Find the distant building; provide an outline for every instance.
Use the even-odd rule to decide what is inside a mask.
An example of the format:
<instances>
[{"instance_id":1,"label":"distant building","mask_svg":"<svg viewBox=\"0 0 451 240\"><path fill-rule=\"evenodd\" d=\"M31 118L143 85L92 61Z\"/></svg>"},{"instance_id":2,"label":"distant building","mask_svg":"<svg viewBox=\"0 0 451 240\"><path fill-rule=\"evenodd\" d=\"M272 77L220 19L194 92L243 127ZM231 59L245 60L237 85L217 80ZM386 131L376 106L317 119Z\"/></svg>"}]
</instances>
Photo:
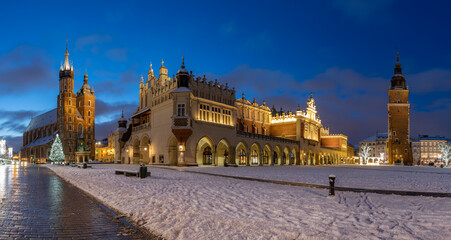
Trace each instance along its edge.
<instances>
[{"instance_id":1,"label":"distant building","mask_svg":"<svg viewBox=\"0 0 451 240\"><path fill-rule=\"evenodd\" d=\"M22 160L45 162L49 155L54 136L58 133L62 143L66 161L70 161L83 162L89 159L94 159L95 151L95 97L94 92L88 84L88 75L85 73L82 87L75 95L74 90L74 69L69 60L69 55L66 45L65 62L60 66L59 77L59 93L57 99L57 108L32 118L26 130L23 134L23 146L20 154Z\"/></svg>"},{"instance_id":2,"label":"distant building","mask_svg":"<svg viewBox=\"0 0 451 240\"><path fill-rule=\"evenodd\" d=\"M423 165L427 165L431 162L437 162L442 160L442 154L439 148L439 144L446 144L451 141L443 136L439 136L419 135L418 139L415 140L412 145L414 155L416 160L418 164Z\"/></svg>"},{"instance_id":3,"label":"distant building","mask_svg":"<svg viewBox=\"0 0 451 240\"><path fill-rule=\"evenodd\" d=\"M402 74L402 69L399 60L399 53L397 56L397 61L395 64L394 74L391 80L391 86L388 91L389 97L389 103L387 104L388 112L388 140L387 138L388 156L389 164L400 163L407 165L412 165L413 162L412 157L412 152L410 140L410 103L408 102L409 90L406 84L405 78Z\"/></svg>"},{"instance_id":4,"label":"distant building","mask_svg":"<svg viewBox=\"0 0 451 240\"><path fill-rule=\"evenodd\" d=\"M96 161L105 162L114 162L115 153L114 155L115 149L114 140L114 136L111 132L108 137L100 141L97 141L95 145L95 159Z\"/></svg>"},{"instance_id":5,"label":"distant building","mask_svg":"<svg viewBox=\"0 0 451 240\"><path fill-rule=\"evenodd\" d=\"M6 140L2 137L0 140L0 157L6 157L7 151L6 144Z\"/></svg>"},{"instance_id":6,"label":"distant building","mask_svg":"<svg viewBox=\"0 0 451 240\"><path fill-rule=\"evenodd\" d=\"M347 156L348 162L346 163L350 164L354 164L355 163L355 159L354 161L356 155L355 154L355 149L354 145L353 145L349 143L347 145Z\"/></svg>"},{"instance_id":7,"label":"distant building","mask_svg":"<svg viewBox=\"0 0 451 240\"><path fill-rule=\"evenodd\" d=\"M13 155L13 148L12 147L8 147L8 151L7 152L8 154L7 155L9 159L11 159Z\"/></svg>"},{"instance_id":8,"label":"distant building","mask_svg":"<svg viewBox=\"0 0 451 240\"><path fill-rule=\"evenodd\" d=\"M371 161L378 160L383 161L381 162L386 163L388 159L388 153L387 144L388 134L386 133L376 133L376 134L365 139L359 142L359 149L361 149L363 145L368 145L371 149L370 153L370 157L369 157Z\"/></svg>"}]
</instances>

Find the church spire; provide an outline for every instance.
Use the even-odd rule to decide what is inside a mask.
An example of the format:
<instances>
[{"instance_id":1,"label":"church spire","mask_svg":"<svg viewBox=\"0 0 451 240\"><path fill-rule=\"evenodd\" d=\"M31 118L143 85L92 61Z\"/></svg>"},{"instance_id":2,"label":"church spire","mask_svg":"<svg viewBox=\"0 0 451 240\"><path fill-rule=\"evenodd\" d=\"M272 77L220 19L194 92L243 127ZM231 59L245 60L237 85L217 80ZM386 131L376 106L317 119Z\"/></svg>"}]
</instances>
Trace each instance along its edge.
<instances>
[{"instance_id":1,"label":"church spire","mask_svg":"<svg viewBox=\"0 0 451 240\"><path fill-rule=\"evenodd\" d=\"M66 38L66 46L65 59L64 64L61 69L62 70L73 70L72 66L70 64L69 60L68 45L68 38Z\"/></svg>"}]
</instances>

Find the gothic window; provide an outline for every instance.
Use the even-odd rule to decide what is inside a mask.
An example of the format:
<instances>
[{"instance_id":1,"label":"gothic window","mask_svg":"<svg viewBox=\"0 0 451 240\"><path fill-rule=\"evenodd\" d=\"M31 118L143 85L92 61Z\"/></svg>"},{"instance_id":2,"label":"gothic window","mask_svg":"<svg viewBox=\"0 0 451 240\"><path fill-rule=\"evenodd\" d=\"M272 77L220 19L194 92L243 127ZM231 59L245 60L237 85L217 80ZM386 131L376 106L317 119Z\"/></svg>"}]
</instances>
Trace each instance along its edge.
<instances>
[{"instance_id":1,"label":"gothic window","mask_svg":"<svg viewBox=\"0 0 451 240\"><path fill-rule=\"evenodd\" d=\"M209 146L205 148L203 152L203 164L206 165L211 165L212 163L212 154L211 149Z\"/></svg>"},{"instance_id":2,"label":"gothic window","mask_svg":"<svg viewBox=\"0 0 451 240\"><path fill-rule=\"evenodd\" d=\"M91 116L91 111L88 111L88 116Z\"/></svg>"},{"instance_id":3,"label":"gothic window","mask_svg":"<svg viewBox=\"0 0 451 240\"><path fill-rule=\"evenodd\" d=\"M258 155L256 150L252 150L251 157L252 164L258 164Z\"/></svg>"},{"instance_id":4,"label":"gothic window","mask_svg":"<svg viewBox=\"0 0 451 240\"><path fill-rule=\"evenodd\" d=\"M69 110L70 115L72 112L70 107Z\"/></svg>"},{"instance_id":5,"label":"gothic window","mask_svg":"<svg viewBox=\"0 0 451 240\"><path fill-rule=\"evenodd\" d=\"M241 149L238 156L239 156L239 164L244 165L242 164L246 164L246 154L244 150L242 149Z\"/></svg>"},{"instance_id":6,"label":"gothic window","mask_svg":"<svg viewBox=\"0 0 451 240\"><path fill-rule=\"evenodd\" d=\"M88 122L89 123L91 123L91 119L89 117Z\"/></svg>"},{"instance_id":7,"label":"gothic window","mask_svg":"<svg viewBox=\"0 0 451 240\"><path fill-rule=\"evenodd\" d=\"M68 103L68 105L71 105L71 100L69 100Z\"/></svg>"},{"instance_id":8,"label":"gothic window","mask_svg":"<svg viewBox=\"0 0 451 240\"><path fill-rule=\"evenodd\" d=\"M177 116L185 116L185 104L178 104L177 107Z\"/></svg>"},{"instance_id":9,"label":"gothic window","mask_svg":"<svg viewBox=\"0 0 451 240\"><path fill-rule=\"evenodd\" d=\"M88 104L88 106L91 106L91 101L89 99Z\"/></svg>"},{"instance_id":10,"label":"gothic window","mask_svg":"<svg viewBox=\"0 0 451 240\"><path fill-rule=\"evenodd\" d=\"M263 153L263 162L264 164L268 164L268 157L269 159L268 153L269 152L265 151Z\"/></svg>"},{"instance_id":11,"label":"gothic window","mask_svg":"<svg viewBox=\"0 0 451 240\"><path fill-rule=\"evenodd\" d=\"M69 122L72 122L72 119L69 115Z\"/></svg>"}]
</instances>

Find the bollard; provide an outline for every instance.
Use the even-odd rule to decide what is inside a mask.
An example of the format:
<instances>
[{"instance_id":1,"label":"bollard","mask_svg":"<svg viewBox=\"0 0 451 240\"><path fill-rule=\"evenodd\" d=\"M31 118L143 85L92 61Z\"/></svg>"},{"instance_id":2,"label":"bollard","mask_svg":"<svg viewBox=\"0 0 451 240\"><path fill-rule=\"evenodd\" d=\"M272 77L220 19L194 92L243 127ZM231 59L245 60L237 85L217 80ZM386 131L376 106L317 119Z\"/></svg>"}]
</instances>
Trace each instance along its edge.
<instances>
[{"instance_id":1,"label":"bollard","mask_svg":"<svg viewBox=\"0 0 451 240\"><path fill-rule=\"evenodd\" d=\"M145 164L141 164L139 170L139 177L142 178L146 178L147 176L147 168Z\"/></svg>"},{"instance_id":2,"label":"bollard","mask_svg":"<svg viewBox=\"0 0 451 240\"><path fill-rule=\"evenodd\" d=\"M82 168L85 169L87 168L87 163L85 162L83 162L83 164Z\"/></svg>"},{"instance_id":3,"label":"bollard","mask_svg":"<svg viewBox=\"0 0 451 240\"><path fill-rule=\"evenodd\" d=\"M335 181L335 177L336 179L335 175L331 174L330 176L329 174L329 185L330 183L329 190L329 196L334 196L335 194L334 187Z\"/></svg>"}]
</instances>

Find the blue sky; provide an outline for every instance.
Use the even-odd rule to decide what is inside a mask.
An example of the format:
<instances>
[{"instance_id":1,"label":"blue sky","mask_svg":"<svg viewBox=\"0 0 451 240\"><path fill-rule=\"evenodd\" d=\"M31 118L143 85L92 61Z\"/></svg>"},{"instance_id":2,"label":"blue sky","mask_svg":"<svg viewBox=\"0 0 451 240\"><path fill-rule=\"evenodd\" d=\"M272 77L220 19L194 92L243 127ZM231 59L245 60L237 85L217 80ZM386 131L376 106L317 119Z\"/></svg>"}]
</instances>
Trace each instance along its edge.
<instances>
[{"instance_id":1,"label":"blue sky","mask_svg":"<svg viewBox=\"0 0 451 240\"><path fill-rule=\"evenodd\" d=\"M2 36L0 44L0 136L4 136L17 149L21 144L21 135L31 117L55 108L58 89L58 69L64 57L66 35L69 39L69 52L75 68L75 89L80 88L85 71L89 73L90 84L96 92L97 106L97 139L103 138L116 127L121 108L130 116L137 106L139 77L148 73L149 61L153 62L156 74L162 57L171 75L175 74L181 63L181 57L185 55L187 68L197 75L206 74L208 78L222 82L236 88L238 97L244 91L248 99L256 98L260 104L263 100L279 109L294 110L299 103L304 108L307 96L313 92L323 124L329 126L332 133L343 133L349 136L349 142L353 143L387 128L387 91L393 71L397 46L404 73L411 91L411 136L426 134L451 136L451 127L448 120L451 116L451 39L449 11L451 3L444 1L374 1L343 0L339 1L202 1L195 2L181 1L54 1L1 2L0 17Z\"/></svg>"}]
</instances>

